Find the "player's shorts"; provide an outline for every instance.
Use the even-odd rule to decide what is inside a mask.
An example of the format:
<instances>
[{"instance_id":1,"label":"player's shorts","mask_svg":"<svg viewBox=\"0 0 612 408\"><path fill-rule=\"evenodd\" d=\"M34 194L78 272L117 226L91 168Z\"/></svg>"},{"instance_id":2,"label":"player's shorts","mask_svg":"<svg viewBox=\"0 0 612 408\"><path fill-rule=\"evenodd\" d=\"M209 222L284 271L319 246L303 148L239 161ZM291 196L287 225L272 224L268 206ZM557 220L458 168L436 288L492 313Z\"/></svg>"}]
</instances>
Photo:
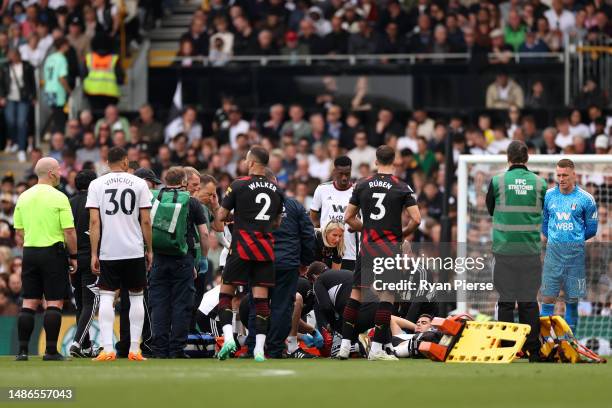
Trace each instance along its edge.
<instances>
[{"instance_id":1,"label":"player's shorts","mask_svg":"<svg viewBox=\"0 0 612 408\"><path fill-rule=\"evenodd\" d=\"M546 297L558 297L562 289L564 291L566 300L577 300L586 297L586 271L584 265L572 265L553 263L545 261L543 270L541 294Z\"/></svg>"},{"instance_id":2,"label":"player's shorts","mask_svg":"<svg viewBox=\"0 0 612 408\"><path fill-rule=\"evenodd\" d=\"M372 287L375 292L379 292L380 283L390 283L399 282L402 276L401 272L397 270L383 270L383 272L379 274L374 273L373 266L372 264L368 265L364 265L363 261L361 256L358 256L355 265L353 276L353 288L359 288L363 289ZM373 285L376 280L380 281L378 285ZM368 258L371 262L371 257Z\"/></svg>"},{"instance_id":3,"label":"player's shorts","mask_svg":"<svg viewBox=\"0 0 612 408\"><path fill-rule=\"evenodd\" d=\"M40 299L44 298L49 301L63 300L69 297L70 292L69 273L69 267L67 254L63 244L59 243L49 247L25 247L23 252L22 286L24 299Z\"/></svg>"},{"instance_id":4,"label":"player's shorts","mask_svg":"<svg viewBox=\"0 0 612 408\"><path fill-rule=\"evenodd\" d=\"M222 326L219 320L216 320L216 318L212 318L208 315L205 314L198 310L196 319L200 332L209 333L215 337L223 336Z\"/></svg>"},{"instance_id":5,"label":"player's shorts","mask_svg":"<svg viewBox=\"0 0 612 408\"><path fill-rule=\"evenodd\" d=\"M97 285L100 289L105 290L114 291L119 289L123 286L129 290L139 290L145 288L147 283L145 257L140 258L113 260L100 260L100 275L98 279Z\"/></svg>"},{"instance_id":6,"label":"player's shorts","mask_svg":"<svg viewBox=\"0 0 612 408\"><path fill-rule=\"evenodd\" d=\"M245 285L254 286L273 287L275 284L275 269L273 261L255 261L242 259L237 254L233 253L228 256L222 275L222 280L224 284L238 285L245 286Z\"/></svg>"}]
</instances>

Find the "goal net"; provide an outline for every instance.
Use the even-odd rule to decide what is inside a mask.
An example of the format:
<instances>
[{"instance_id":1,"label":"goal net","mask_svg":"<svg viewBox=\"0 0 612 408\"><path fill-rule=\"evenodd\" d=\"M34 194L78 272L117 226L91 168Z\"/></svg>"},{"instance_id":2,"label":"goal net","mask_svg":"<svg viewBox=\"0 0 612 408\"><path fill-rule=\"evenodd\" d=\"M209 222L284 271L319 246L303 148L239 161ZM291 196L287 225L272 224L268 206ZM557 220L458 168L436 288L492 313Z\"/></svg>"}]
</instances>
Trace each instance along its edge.
<instances>
[{"instance_id":1,"label":"goal net","mask_svg":"<svg viewBox=\"0 0 612 408\"><path fill-rule=\"evenodd\" d=\"M610 239L612 220L609 214L612 201L612 155L534 155L529 158L528 168L547 180L549 187L555 186L555 173L556 163L563 158L571 158L576 165L577 184L593 195L598 206L599 223L597 235L587 243L586 260L587 296L579 304L580 317L576 335L584 343L601 354L612 354L610 342L612 341L612 251L610 251ZM460 155L458 170L458 197L457 234L458 250L469 251L470 245L475 246L492 243L492 220L487 211L485 199L490 181L493 176L504 172L508 168L506 155ZM481 315L494 317L495 311L496 297L477 292L457 291L457 307L459 311L465 311ZM559 300L556 311L562 314L564 309L563 301ZM487 272L492 274L491 265Z\"/></svg>"}]
</instances>

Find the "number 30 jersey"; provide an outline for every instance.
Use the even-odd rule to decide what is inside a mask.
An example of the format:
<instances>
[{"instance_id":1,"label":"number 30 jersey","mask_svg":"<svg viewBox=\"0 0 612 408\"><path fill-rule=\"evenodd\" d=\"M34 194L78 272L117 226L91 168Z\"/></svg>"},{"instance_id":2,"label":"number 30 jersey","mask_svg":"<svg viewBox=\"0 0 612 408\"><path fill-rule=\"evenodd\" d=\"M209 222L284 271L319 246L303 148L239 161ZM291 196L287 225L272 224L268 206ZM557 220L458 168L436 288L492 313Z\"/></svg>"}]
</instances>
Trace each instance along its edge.
<instances>
[{"instance_id":1,"label":"number 30 jersey","mask_svg":"<svg viewBox=\"0 0 612 408\"><path fill-rule=\"evenodd\" d=\"M360 181L355 187L349 203L361 208L363 225L362 238L362 252L368 250L370 243L380 244L389 243L399 243L403 242L402 233L402 213L404 208L416 205L416 201L410 187L396 177L388 174L376 174Z\"/></svg>"},{"instance_id":2,"label":"number 30 jersey","mask_svg":"<svg viewBox=\"0 0 612 408\"><path fill-rule=\"evenodd\" d=\"M267 180L264 176L248 176L236 179L230 186L222 202L222 207L230 211L234 210L234 224L232 234L231 248L233 253L237 253L241 259L256 261L274 261L274 242L272 225L278 215L282 213L284 201L284 195L276 184Z\"/></svg>"},{"instance_id":3,"label":"number 30 jersey","mask_svg":"<svg viewBox=\"0 0 612 408\"><path fill-rule=\"evenodd\" d=\"M99 209L101 222L101 234L99 260L115 260L140 258L144 256L144 242L140 225L139 214L141 208L150 208L152 196L145 181L136 176L123 172L112 172L93 180L89 186L86 207Z\"/></svg>"}]
</instances>

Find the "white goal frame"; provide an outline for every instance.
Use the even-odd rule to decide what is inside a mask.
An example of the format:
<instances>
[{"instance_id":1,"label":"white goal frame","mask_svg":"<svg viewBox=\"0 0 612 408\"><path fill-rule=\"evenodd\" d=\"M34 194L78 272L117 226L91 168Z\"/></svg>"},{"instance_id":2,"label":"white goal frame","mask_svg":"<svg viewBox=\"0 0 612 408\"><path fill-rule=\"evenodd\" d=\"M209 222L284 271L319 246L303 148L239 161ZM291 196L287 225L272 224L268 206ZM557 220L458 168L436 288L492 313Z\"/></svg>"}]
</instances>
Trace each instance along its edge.
<instances>
[{"instance_id":1,"label":"white goal frame","mask_svg":"<svg viewBox=\"0 0 612 408\"><path fill-rule=\"evenodd\" d=\"M463 154L459 156L457 172L458 183L457 188L457 243L463 244L467 243L468 225L468 183L469 179L468 166L472 164L500 164L507 163L507 155L465 155ZM612 155L596 155L592 154L570 155L564 155L560 154L552 155L546 155L538 154L529 156L528 167L530 163L535 164L553 164L562 159L571 159L575 164L592 163L612 164ZM457 312L467 312L467 298L465 290L457 290ZM465 245L458 245L458 252L465 252ZM457 256L466 256L466 254L458 253Z\"/></svg>"}]
</instances>

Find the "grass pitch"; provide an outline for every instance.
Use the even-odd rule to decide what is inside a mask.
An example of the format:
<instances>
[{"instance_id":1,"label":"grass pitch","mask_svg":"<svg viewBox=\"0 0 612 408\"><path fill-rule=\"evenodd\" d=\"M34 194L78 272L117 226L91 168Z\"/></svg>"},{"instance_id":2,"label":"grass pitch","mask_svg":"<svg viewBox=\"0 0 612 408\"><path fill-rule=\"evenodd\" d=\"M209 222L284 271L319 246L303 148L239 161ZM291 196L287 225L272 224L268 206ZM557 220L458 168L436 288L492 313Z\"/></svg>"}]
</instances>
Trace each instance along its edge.
<instances>
[{"instance_id":1,"label":"grass pitch","mask_svg":"<svg viewBox=\"0 0 612 408\"><path fill-rule=\"evenodd\" d=\"M270 360L264 363L242 360L217 361L212 359L188 360L150 360L142 363L123 360L107 363L96 363L86 360L74 360L66 362L44 362L38 357L32 357L29 362L14 362L12 357L0 357L0 387L72 387L75 393L75 401L68 403L9 403L0 400L0 406L115 408L165 407L170 408L193 407L307 407L311 408L328 407L351 408L355 407L386 408L423 406L428 408L447 407L505 407L512 408L609 407L612 402L612 365L531 364L520 362L504 365L434 363L426 360L402 360L398 362L370 362L363 360L336 361L327 359L307 360Z\"/></svg>"}]
</instances>

